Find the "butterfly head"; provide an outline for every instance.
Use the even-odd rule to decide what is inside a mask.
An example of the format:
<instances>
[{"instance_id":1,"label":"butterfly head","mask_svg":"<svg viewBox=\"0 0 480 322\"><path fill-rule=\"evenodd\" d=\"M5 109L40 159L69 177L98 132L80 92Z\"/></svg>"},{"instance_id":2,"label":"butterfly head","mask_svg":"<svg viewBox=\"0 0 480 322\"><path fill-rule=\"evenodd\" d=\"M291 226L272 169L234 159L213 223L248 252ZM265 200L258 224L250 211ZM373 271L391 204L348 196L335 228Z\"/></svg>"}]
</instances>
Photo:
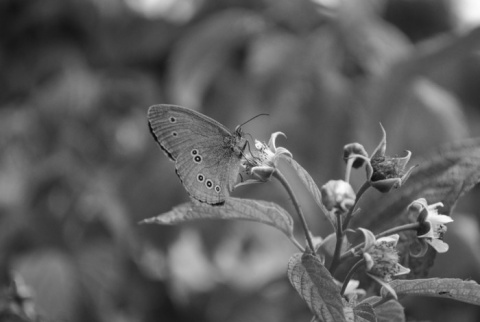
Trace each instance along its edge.
<instances>
[{"instance_id":1,"label":"butterfly head","mask_svg":"<svg viewBox=\"0 0 480 322\"><path fill-rule=\"evenodd\" d=\"M234 132L232 136L233 138L232 142L235 142L231 145L236 155L245 157L244 153L243 153L246 148L248 144L248 141L245 137L242 127L244 125L256 118L260 116L267 115L269 114L266 114L262 113L257 115L253 117L241 124L236 127Z\"/></svg>"},{"instance_id":2,"label":"butterfly head","mask_svg":"<svg viewBox=\"0 0 480 322\"><path fill-rule=\"evenodd\" d=\"M232 134L231 141L231 147L235 153L235 154L239 156L243 155L243 151L245 150L248 140L244 137L244 133L241 127L241 125L238 125L235 129L234 133Z\"/></svg>"}]
</instances>

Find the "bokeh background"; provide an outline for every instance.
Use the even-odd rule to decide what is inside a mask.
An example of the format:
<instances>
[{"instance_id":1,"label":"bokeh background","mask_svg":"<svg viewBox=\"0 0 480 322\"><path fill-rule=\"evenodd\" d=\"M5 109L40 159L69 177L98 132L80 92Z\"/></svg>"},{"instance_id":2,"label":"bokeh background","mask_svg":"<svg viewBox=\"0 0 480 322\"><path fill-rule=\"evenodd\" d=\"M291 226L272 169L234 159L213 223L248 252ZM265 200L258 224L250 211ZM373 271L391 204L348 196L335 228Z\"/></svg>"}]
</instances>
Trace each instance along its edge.
<instances>
[{"instance_id":1,"label":"bokeh background","mask_svg":"<svg viewBox=\"0 0 480 322\"><path fill-rule=\"evenodd\" d=\"M265 141L274 130L286 133L289 140L279 139L278 144L289 149L320 186L328 180L343 178L342 145L358 140L371 152L381 137L379 122L387 129L388 153L402 155L407 148L418 158L447 143L480 135L480 30L480 5L473 0L364 0L360 1L320 0L0 0L0 321L117 321L121 322L180 321L310 321L311 314L285 278L288 258L297 250L276 230L253 223L212 221L190 223L179 226L137 225L140 220L160 214L189 199L174 172L174 168L155 143L147 128L146 111L151 104L170 103L197 109L232 128L258 113L270 113L243 127L251 136ZM446 239L452 250L438 257L430 276L470 278L480 282L479 187L464 197L455 209ZM403 301L410 319L440 321L480 321L478 308L445 300L416 298ZM292 209L279 185L274 183L236 189L234 195L276 201L288 210ZM332 231L304 189L297 187L313 233L323 236ZM357 188L364 178L363 171L354 174L353 183Z\"/></svg>"}]
</instances>

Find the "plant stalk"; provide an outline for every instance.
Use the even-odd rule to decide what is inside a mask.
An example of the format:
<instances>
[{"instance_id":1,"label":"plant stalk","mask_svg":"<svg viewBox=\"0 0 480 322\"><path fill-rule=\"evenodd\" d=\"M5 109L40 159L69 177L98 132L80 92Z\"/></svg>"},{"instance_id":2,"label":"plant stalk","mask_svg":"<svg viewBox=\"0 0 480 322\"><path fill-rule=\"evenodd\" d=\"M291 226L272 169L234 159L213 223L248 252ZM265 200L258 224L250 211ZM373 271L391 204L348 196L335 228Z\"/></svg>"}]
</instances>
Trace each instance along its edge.
<instances>
[{"instance_id":1,"label":"plant stalk","mask_svg":"<svg viewBox=\"0 0 480 322\"><path fill-rule=\"evenodd\" d=\"M305 234L308 245L312 252L315 253L315 250L312 238L304 215L297 198L293 190L286 179L280 171L276 169L273 174L276 179L280 181L280 182L286 190L290 197L300 219L301 224Z\"/></svg>"}]
</instances>

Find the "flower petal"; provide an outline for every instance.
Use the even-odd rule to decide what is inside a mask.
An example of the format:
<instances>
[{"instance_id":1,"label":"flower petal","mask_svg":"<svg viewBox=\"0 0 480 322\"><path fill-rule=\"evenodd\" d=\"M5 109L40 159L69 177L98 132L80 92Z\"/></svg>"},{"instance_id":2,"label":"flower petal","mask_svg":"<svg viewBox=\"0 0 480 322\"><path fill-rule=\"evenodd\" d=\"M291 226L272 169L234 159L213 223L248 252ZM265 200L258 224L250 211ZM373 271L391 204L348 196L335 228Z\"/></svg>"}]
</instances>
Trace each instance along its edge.
<instances>
[{"instance_id":1,"label":"flower petal","mask_svg":"<svg viewBox=\"0 0 480 322\"><path fill-rule=\"evenodd\" d=\"M282 135L286 138L287 138L285 134L282 132L273 132L268 143L269 148L274 152L276 151L276 149L275 142L278 135Z\"/></svg>"},{"instance_id":2,"label":"flower petal","mask_svg":"<svg viewBox=\"0 0 480 322\"><path fill-rule=\"evenodd\" d=\"M242 182L237 183L234 187L235 189L241 186L243 186L253 184L265 183L265 181L263 181L256 179L248 179Z\"/></svg>"},{"instance_id":3,"label":"flower petal","mask_svg":"<svg viewBox=\"0 0 480 322\"><path fill-rule=\"evenodd\" d=\"M396 276L407 274L410 273L411 270L410 269L403 266L397 263L396 266L399 269L398 272L393 275Z\"/></svg>"},{"instance_id":4,"label":"flower petal","mask_svg":"<svg viewBox=\"0 0 480 322\"><path fill-rule=\"evenodd\" d=\"M430 238L435 238L434 231L433 229L430 229L428 232L422 235L417 236L417 238L429 239Z\"/></svg>"},{"instance_id":5,"label":"flower petal","mask_svg":"<svg viewBox=\"0 0 480 322\"><path fill-rule=\"evenodd\" d=\"M381 123L380 122L380 126L382 130L383 134L382 140L381 140L379 144L374 151L371 156L371 158L373 158L386 155L385 154L386 148L386 133Z\"/></svg>"},{"instance_id":6,"label":"flower petal","mask_svg":"<svg viewBox=\"0 0 480 322\"><path fill-rule=\"evenodd\" d=\"M291 158L293 158L292 154L287 149L282 147L279 147L276 149L275 156L276 157L280 156L278 155L284 154L290 157Z\"/></svg>"},{"instance_id":7,"label":"flower petal","mask_svg":"<svg viewBox=\"0 0 480 322\"><path fill-rule=\"evenodd\" d=\"M256 166L251 169L251 173L255 176L261 181L265 181L264 182L269 180L273 173L276 169L273 167L266 165L262 165L264 166Z\"/></svg>"},{"instance_id":8,"label":"flower petal","mask_svg":"<svg viewBox=\"0 0 480 322\"><path fill-rule=\"evenodd\" d=\"M425 198L421 198L414 200L409 206L409 207L413 206L415 207L416 205L419 209L420 207L419 211L421 211L421 207L422 208L427 208L428 206L428 204Z\"/></svg>"},{"instance_id":9,"label":"flower petal","mask_svg":"<svg viewBox=\"0 0 480 322\"><path fill-rule=\"evenodd\" d=\"M426 242L432 246L438 253L444 253L448 251L449 247L449 245L441 240L439 239L433 238L435 239L426 239Z\"/></svg>"},{"instance_id":10,"label":"flower petal","mask_svg":"<svg viewBox=\"0 0 480 322\"><path fill-rule=\"evenodd\" d=\"M374 275L367 272L367 275L384 287L388 292L390 294L394 297L392 298L398 299L397 295L395 291L390 285L389 283L382 279Z\"/></svg>"},{"instance_id":11,"label":"flower petal","mask_svg":"<svg viewBox=\"0 0 480 322\"><path fill-rule=\"evenodd\" d=\"M369 253L364 253L363 255L366 265L366 270L368 271L372 269L375 263L372 257Z\"/></svg>"},{"instance_id":12,"label":"flower petal","mask_svg":"<svg viewBox=\"0 0 480 322\"><path fill-rule=\"evenodd\" d=\"M371 186L378 190L380 192L385 193L389 192L392 188L397 188L401 186L402 180L401 178L390 178L388 179L387 179L371 182Z\"/></svg>"},{"instance_id":13,"label":"flower petal","mask_svg":"<svg viewBox=\"0 0 480 322\"><path fill-rule=\"evenodd\" d=\"M411 166L404 174L403 174L401 178L401 182L399 186L395 187L396 188L400 187L409 177L413 171L418 165L419 164Z\"/></svg>"},{"instance_id":14,"label":"flower petal","mask_svg":"<svg viewBox=\"0 0 480 322\"><path fill-rule=\"evenodd\" d=\"M432 223L437 224L444 224L449 223L454 221L450 216L438 214L434 214L436 215L430 215L428 218Z\"/></svg>"},{"instance_id":15,"label":"flower petal","mask_svg":"<svg viewBox=\"0 0 480 322\"><path fill-rule=\"evenodd\" d=\"M411 151L407 150L406 149L407 155L404 157L399 157L395 158L398 166L401 168L405 168L406 164L408 163L410 159L412 154Z\"/></svg>"},{"instance_id":16,"label":"flower petal","mask_svg":"<svg viewBox=\"0 0 480 322\"><path fill-rule=\"evenodd\" d=\"M363 233L365 240L365 246L364 244L363 250L364 252L371 248L374 245L376 241L375 235L370 230L362 228L357 228Z\"/></svg>"}]
</instances>

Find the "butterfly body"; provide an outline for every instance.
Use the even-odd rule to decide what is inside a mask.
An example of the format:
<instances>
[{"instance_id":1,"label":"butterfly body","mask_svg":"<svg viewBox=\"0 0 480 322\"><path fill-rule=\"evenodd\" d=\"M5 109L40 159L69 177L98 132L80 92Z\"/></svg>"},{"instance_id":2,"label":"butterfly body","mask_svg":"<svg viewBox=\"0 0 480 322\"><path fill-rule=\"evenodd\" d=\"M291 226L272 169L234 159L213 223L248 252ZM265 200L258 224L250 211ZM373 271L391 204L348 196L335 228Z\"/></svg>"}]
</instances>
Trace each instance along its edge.
<instances>
[{"instance_id":1,"label":"butterfly body","mask_svg":"<svg viewBox=\"0 0 480 322\"><path fill-rule=\"evenodd\" d=\"M172 105L154 105L149 108L148 115L149 126L154 137L160 146L175 163L176 172L189 195L199 201L214 205L223 203L233 189L237 178L244 150L248 141L244 138L240 126L232 133L220 123L200 113L183 107Z\"/></svg>"}]
</instances>

